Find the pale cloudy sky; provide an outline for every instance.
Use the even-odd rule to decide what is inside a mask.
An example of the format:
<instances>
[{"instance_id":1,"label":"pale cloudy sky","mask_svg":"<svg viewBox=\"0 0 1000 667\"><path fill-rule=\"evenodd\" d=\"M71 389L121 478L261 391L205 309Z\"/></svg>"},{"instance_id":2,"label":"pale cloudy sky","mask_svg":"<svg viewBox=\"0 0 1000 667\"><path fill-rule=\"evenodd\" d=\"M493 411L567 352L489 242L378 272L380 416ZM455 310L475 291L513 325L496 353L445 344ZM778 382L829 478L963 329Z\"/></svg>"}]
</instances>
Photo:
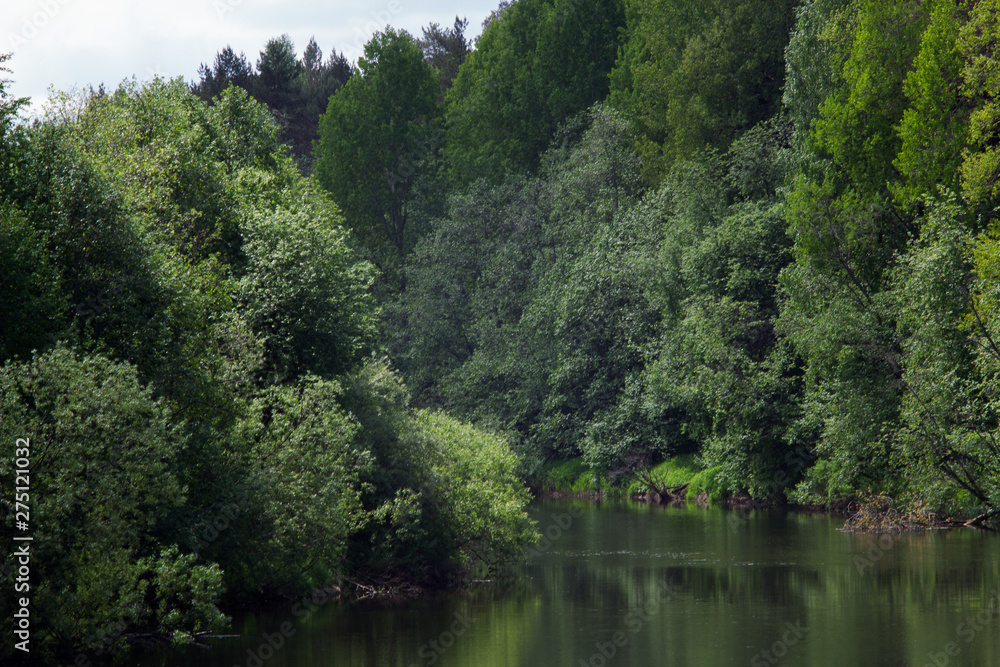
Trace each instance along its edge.
<instances>
[{"instance_id":1,"label":"pale cloudy sky","mask_svg":"<svg viewBox=\"0 0 1000 667\"><path fill-rule=\"evenodd\" d=\"M288 32L300 55L311 36L315 36L325 56L335 49L355 61L368 37L388 25L420 36L422 27L434 22L450 27L456 15L469 19L468 37L478 36L483 19L499 4L499 0L377 0L368 3L355 0L173 0L0 0L0 53L14 53L6 64L12 71L4 76L13 81L8 90L17 97L31 97L35 108L46 96L49 85L63 91L102 83L111 88L130 76L144 81L154 76L196 78L198 66L203 62L211 64L216 53L227 45L245 53L252 66L267 39Z\"/></svg>"}]
</instances>

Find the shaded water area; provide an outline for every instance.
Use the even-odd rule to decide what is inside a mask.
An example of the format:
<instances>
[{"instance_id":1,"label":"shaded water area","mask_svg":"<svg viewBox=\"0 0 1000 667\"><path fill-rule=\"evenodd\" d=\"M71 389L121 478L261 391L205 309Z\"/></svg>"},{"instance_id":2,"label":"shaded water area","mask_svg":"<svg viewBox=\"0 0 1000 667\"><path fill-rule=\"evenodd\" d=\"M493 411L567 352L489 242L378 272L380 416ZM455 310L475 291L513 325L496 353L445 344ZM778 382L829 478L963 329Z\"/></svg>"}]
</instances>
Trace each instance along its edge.
<instances>
[{"instance_id":1,"label":"shaded water area","mask_svg":"<svg viewBox=\"0 0 1000 667\"><path fill-rule=\"evenodd\" d=\"M214 640L212 650L191 648L130 661L143 666L312 667L343 665L481 667L642 665L699 666L750 665L885 666L1000 665L1000 536L971 530L933 531L882 537L841 532L843 519L799 513L648 506L632 502L537 501L530 510L546 536L517 582L480 582L467 591L399 603L320 604L247 615L233 623L241 639Z\"/></svg>"}]
</instances>

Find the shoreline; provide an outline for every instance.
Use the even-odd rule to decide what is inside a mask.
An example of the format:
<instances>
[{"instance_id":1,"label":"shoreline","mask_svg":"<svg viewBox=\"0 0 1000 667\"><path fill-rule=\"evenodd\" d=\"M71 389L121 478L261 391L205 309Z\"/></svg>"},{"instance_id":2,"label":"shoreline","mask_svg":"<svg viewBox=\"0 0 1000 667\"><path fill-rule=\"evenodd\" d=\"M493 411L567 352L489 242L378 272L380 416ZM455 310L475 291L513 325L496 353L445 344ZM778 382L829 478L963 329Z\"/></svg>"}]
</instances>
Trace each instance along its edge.
<instances>
[{"instance_id":1,"label":"shoreline","mask_svg":"<svg viewBox=\"0 0 1000 667\"><path fill-rule=\"evenodd\" d=\"M594 491L571 491L530 489L534 500L588 500L593 501L622 500L664 507L696 505L700 508L718 507L723 509L743 511L766 510L815 514L826 514L832 517L850 519L855 513L850 509L859 502L855 499L839 501L830 505L781 503L776 501L759 500L751 498L748 494L736 494L717 501L710 501L706 493L701 493L694 499L690 499L680 493L666 499L660 494L641 493L633 494L609 494L602 490ZM887 531L844 528L852 532L869 533L928 530L935 530L955 528L970 528L995 533L999 531L986 525L973 523L969 520L947 518L935 520L925 525L909 525L905 527L900 526Z\"/></svg>"}]
</instances>

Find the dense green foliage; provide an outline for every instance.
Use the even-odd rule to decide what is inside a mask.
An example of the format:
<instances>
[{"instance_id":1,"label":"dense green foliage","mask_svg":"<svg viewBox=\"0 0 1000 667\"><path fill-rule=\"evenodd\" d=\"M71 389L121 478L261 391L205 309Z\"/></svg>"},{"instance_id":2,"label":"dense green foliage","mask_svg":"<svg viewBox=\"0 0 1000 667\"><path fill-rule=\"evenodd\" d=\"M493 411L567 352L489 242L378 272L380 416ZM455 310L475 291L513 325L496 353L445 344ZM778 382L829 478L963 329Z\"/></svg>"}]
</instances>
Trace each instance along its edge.
<instances>
[{"instance_id":1,"label":"dense green foliage","mask_svg":"<svg viewBox=\"0 0 1000 667\"><path fill-rule=\"evenodd\" d=\"M754 0L742 2L689 0L627 1L628 37L613 73L613 100L630 114L643 136L639 144L650 180L662 176L672 163L709 146L724 150L733 140L759 122L768 119L779 110L784 73L784 51L794 19L794 0Z\"/></svg>"},{"instance_id":2,"label":"dense green foliage","mask_svg":"<svg viewBox=\"0 0 1000 667\"><path fill-rule=\"evenodd\" d=\"M527 476L544 488L552 462L580 459L609 480L640 478L669 457L695 452L702 467L695 484L712 498L741 491L759 499L831 502L868 492L913 497L949 514L997 511L997 471L994 320L995 183L996 3L812 0L802 3L624 3L625 25L605 102L559 120L559 131L544 130L551 115L527 75L540 67L505 65L506 44L537 44L544 4L519 1L496 11L448 97L446 168L459 171L444 211L408 257L409 284L398 300L394 348L418 400L517 433ZM574 465L564 488L599 488ZM529 127L515 119L528 108Z\"/></svg>"},{"instance_id":3,"label":"dense green foliage","mask_svg":"<svg viewBox=\"0 0 1000 667\"><path fill-rule=\"evenodd\" d=\"M312 166L312 144L318 136L318 118L325 110L329 97L352 77L352 64L342 55L333 51L324 62L322 51L314 38L310 40L301 57L297 57L294 44L287 34L267 41L254 68L243 53L237 55L229 46L218 52L212 66L202 64L199 70L199 81L191 84L191 90L203 100L210 103L228 87L235 86L244 90L268 108L281 128L281 138L289 147L298 164L307 172Z\"/></svg>"},{"instance_id":4,"label":"dense green foliage","mask_svg":"<svg viewBox=\"0 0 1000 667\"><path fill-rule=\"evenodd\" d=\"M32 656L123 647L139 639L185 642L228 625L220 608L239 599L291 595L356 579L438 586L483 569L502 568L517 558L534 533L523 509L528 497L507 441L441 414L409 408L407 389L377 354L378 307L371 292L375 267L360 259L339 209L313 181L300 175L269 112L238 86L228 87L206 105L181 81L156 81L57 101L46 119L29 127L12 123L19 104L2 95L0 202L2 325L0 329L0 475L12 481L17 439L30 440ZM14 495L6 495L1 533L9 543L14 532ZM16 562L8 550L0 571L4 589L12 590ZM0 609L9 618L15 601L5 594ZM431 105L439 85L429 77Z\"/></svg>"},{"instance_id":5,"label":"dense green foliage","mask_svg":"<svg viewBox=\"0 0 1000 667\"><path fill-rule=\"evenodd\" d=\"M411 36L390 29L370 41L358 63L358 73L333 97L320 122L320 137L317 143L316 175L319 183L330 192L347 217L356 238L362 243L378 266L387 272L399 266L412 243L408 224L414 183L430 162L436 123L439 82L432 67L424 62L423 52Z\"/></svg>"},{"instance_id":6,"label":"dense green foliage","mask_svg":"<svg viewBox=\"0 0 1000 667\"><path fill-rule=\"evenodd\" d=\"M621 2L591 0L519 0L500 10L485 28L449 92L446 105L448 170L453 183L468 184L480 177L500 181L507 172L521 175L535 170L544 151L561 123L607 96L608 74L613 66L624 21Z\"/></svg>"},{"instance_id":7,"label":"dense green foliage","mask_svg":"<svg viewBox=\"0 0 1000 667\"><path fill-rule=\"evenodd\" d=\"M738 493L773 502L834 503L862 496L890 496L947 516L993 520L1000 516L1000 270L997 0L818 0L767 2L519 0L500 4L470 51L461 19L447 30L431 23L420 40L390 28L374 36L354 70L335 56L325 65L314 41L299 60L287 37L269 41L255 69L227 48L194 86L162 81L64 101L32 128L14 122L20 102L0 97L0 471L7 476L16 437L30 437L37 452L39 607L46 650L105 645L147 634L185 639L223 625L220 600L293 592L355 578L437 584L515 559L531 536L522 481L560 490L634 492L689 482L688 496L715 501ZM311 131L314 163L301 155Z\"/></svg>"}]
</instances>

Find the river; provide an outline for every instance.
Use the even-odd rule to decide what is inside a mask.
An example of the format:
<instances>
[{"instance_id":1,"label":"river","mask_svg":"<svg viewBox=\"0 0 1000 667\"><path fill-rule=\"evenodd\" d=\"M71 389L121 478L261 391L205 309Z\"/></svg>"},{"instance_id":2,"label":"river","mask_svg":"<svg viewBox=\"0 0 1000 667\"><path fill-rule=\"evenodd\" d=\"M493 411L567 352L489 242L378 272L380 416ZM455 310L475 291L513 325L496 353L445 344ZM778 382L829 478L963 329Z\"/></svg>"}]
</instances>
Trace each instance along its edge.
<instances>
[{"instance_id":1,"label":"river","mask_svg":"<svg viewBox=\"0 0 1000 667\"><path fill-rule=\"evenodd\" d=\"M212 650L191 648L146 656L130 662L143 667L329 667L333 666L444 667L676 666L681 667L741 665L888 666L1000 665L1000 536L968 529L875 536L840 532L843 520L819 514L649 506L633 502L537 501L530 508L543 536L518 580L478 582L466 591L402 602L363 602L348 606L334 601L305 599L287 608L245 615L233 624L241 639L213 640Z\"/></svg>"}]
</instances>

